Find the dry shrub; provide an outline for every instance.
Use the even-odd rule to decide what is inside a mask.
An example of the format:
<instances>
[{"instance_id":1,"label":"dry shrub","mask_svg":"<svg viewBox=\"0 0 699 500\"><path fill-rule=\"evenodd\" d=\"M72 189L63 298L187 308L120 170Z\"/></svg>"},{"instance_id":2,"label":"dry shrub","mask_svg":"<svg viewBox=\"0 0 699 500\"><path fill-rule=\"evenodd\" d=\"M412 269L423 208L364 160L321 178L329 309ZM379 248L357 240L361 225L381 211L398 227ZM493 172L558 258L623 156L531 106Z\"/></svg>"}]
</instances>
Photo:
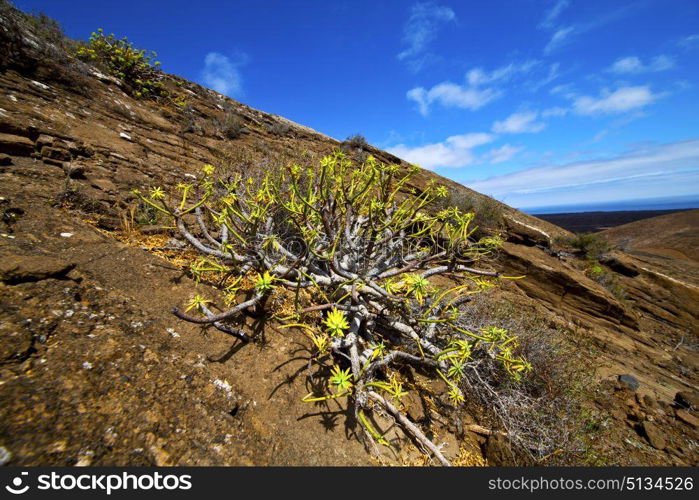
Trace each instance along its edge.
<instances>
[{"instance_id":1,"label":"dry shrub","mask_svg":"<svg viewBox=\"0 0 699 500\"><path fill-rule=\"evenodd\" d=\"M220 133L227 139L235 139L247 132L244 122L241 116L231 109L225 111L223 116L215 118L213 122L216 130Z\"/></svg>"},{"instance_id":2,"label":"dry shrub","mask_svg":"<svg viewBox=\"0 0 699 500\"><path fill-rule=\"evenodd\" d=\"M358 149L361 150L365 149L370 145L364 136L360 134L355 134L348 137L342 144L342 151L349 151Z\"/></svg>"},{"instance_id":3,"label":"dry shrub","mask_svg":"<svg viewBox=\"0 0 699 500\"><path fill-rule=\"evenodd\" d=\"M576 455L587 446L583 432L588 424L589 412L587 406L594 383L594 374L590 367L591 347L570 332L554 328L543 318L507 300L496 301L486 296L476 296L464 309L469 327L475 330L490 323L519 333L519 353L528 359L533 369L518 383L513 383L496 363L485 361L466 378L466 393L472 393L483 407L491 408L490 415L507 433L514 450L522 460L532 463L577 463Z\"/></svg>"},{"instance_id":4,"label":"dry shrub","mask_svg":"<svg viewBox=\"0 0 699 500\"><path fill-rule=\"evenodd\" d=\"M289 135L291 131L290 125L281 121L278 121L266 126L267 131L271 134L275 136L282 137Z\"/></svg>"},{"instance_id":5,"label":"dry shrub","mask_svg":"<svg viewBox=\"0 0 699 500\"><path fill-rule=\"evenodd\" d=\"M476 236L484 236L491 233L497 232L502 229L504 221L502 204L495 200L486 196L469 193L465 191L452 191L449 197L445 204L458 207L462 212L473 212L475 215L475 222L478 227L476 232Z\"/></svg>"},{"instance_id":6,"label":"dry shrub","mask_svg":"<svg viewBox=\"0 0 699 500\"><path fill-rule=\"evenodd\" d=\"M579 251L588 261L596 261L608 254L611 250L611 246L604 238L604 237L596 233L583 233L585 234L580 234L567 241L568 244Z\"/></svg>"}]
</instances>

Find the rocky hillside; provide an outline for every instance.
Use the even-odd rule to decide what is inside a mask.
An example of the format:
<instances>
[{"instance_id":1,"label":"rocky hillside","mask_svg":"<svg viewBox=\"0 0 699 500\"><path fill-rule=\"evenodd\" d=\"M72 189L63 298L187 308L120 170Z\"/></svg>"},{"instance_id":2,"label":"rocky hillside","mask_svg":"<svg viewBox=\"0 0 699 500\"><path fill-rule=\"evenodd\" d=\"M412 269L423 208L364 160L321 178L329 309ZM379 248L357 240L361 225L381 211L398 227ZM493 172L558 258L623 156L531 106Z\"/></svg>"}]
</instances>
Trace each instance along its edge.
<instances>
[{"instance_id":1,"label":"rocky hillside","mask_svg":"<svg viewBox=\"0 0 699 500\"><path fill-rule=\"evenodd\" d=\"M669 276L699 287L699 210L688 210L634 222L606 230L602 234L606 239L619 248L641 261L663 270Z\"/></svg>"},{"instance_id":2,"label":"rocky hillside","mask_svg":"<svg viewBox=\"0 0 699 500\"><path fill-rule=\"evenodd\" d=\"M245 346L222 334L176 320L169 309L188 300L196 289L215 292L189 278L186 265L187 251L173 232L139 204L131 191L154 185L169 187L197 176L203 163L222 165L250 175L289 161L311 162L336 148L404 165L401 160L365 144L341 142L283 118L254 109L178 77L165 75L163 81L174 100L137 100L122 81L73 57L73 43L3 3L0 21L0 243L0 461L14 465L338 464L379 464L357 438L356 424L341 404L313 408L299 401L307 391L307 338L290 334L262 318L250 317L246 328L260 340ZM596 442L589 450L567 451L566 463L657 464L699 464L697 318L699 287L680 276L672 276L652 263L615 249L598 258L601 274L569 245L571 233L499 203L425 170L421 172L415 189L432 179L450 188L453 201L476 211L484 231L501 233L506 240L494 267L526 278L507 281L486 299L538 319L578 346L585 360L576 368L593 376L584 407ZM444 420L420 399L407 403L409 414L429 427L451 458L469 456L474 464L483 457L492 465L517 461L486 411L468 408ZM382 452L381 463L416 463L421 454L396 430L394 449Z\"/></svg>"}]
</instances>

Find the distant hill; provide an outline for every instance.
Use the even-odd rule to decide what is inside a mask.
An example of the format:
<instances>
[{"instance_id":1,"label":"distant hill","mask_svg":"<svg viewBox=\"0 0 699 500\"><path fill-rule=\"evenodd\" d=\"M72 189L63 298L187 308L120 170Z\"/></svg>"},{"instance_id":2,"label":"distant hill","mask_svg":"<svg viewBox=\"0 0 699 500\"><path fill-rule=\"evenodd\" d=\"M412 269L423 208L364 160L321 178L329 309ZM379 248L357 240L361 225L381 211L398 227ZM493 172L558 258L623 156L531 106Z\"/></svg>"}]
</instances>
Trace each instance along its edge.
<instances>
[{"instance_id":1,"label":"distant hill","mask_svg":"<svg viewBox=\"0 0 699 500\"><path fill-rule=\"evenodd\" d=\"M641 252L671 258L689 261L699 262L699 209L678 212L636 221L606 230L601 233L612 243L618 246L623 250L632 254Z\"/></svg>"},{"instance_id":2,"label":"distant hill","mask_svg":"<svg viewBox=\"0 0 699 500\"><path fill-rule=\"evenodd\" d=\"M538 218L544 220L574 233L579 233L597 232L645 219L677 213L692 209L670 209L666 210L641 210L607 211L593 211L574 213L532 214Z\"/></svg>"}]
</instances>

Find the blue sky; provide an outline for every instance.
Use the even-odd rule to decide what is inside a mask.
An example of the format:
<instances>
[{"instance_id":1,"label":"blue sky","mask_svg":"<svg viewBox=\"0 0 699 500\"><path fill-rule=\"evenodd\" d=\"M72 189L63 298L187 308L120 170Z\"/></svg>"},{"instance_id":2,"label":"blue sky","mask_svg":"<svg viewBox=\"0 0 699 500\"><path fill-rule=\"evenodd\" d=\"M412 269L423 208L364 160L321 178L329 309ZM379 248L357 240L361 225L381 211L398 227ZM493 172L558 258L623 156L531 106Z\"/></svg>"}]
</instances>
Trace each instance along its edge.
<instances>
[{"instance_id":1,"label":"blue sky","mask_svg":"<svg viewBox=\"0 0 699 500\"><path fill-rule=\"evenodd\" d=\"M673 197L699 201L699 3L694 0L542 0L410 2L398 1L271 1L261 2L154 0L149 2L124 0L118 2L17 0L13 3L27 11L42 11L59 21L70 36L86 39L96 27L127 37L141 47L156 50L165 70L218 90L251 106L283 116L339 139L359 132L377 146L519 208L598 204Z\"/></svg>"}]
</instances>

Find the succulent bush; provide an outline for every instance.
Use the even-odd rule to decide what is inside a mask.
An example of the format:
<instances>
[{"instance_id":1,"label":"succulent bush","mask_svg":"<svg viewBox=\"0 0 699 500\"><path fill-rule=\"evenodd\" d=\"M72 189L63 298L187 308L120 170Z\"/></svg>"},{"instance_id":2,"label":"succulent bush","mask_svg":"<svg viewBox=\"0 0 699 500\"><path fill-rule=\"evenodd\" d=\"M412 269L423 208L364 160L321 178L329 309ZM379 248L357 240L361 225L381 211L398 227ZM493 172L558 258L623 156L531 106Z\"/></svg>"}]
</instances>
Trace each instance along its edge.
<instances>
[{"instance_id":1,"label":"succulent bush","mask_svg":"<svg viewBox=\"0 0 699 500\"><path fill-rule=\"evenodd\" d=\"M78 57L98 65L109 74L114 76L125 82L132 89L135 96L149 98L168 97L169 94L164 84L162 74L158 67L160 63L154 58L158 57L155 52L136 48L129 42L127 38L117 39L114 34L105 35L101 27L97 32L92 33L87 44L80 46L77 50Z\"/></svg>"},{"instance_id":2,"label":"succulent bush","mask_svg":"<svg viewBox=\"0 0 699 500\"><path fill-rule=\"evenodd\" d=\"M395 165L385 165L371 157L357 165L338 150L320 161L319 168L305 168L292 164L278 172L269 172L258 181L240 176L217 178L214 166L205 165L200 182L180 185L170 196L156 186L146 194L136 193L146 204L172 218L181 235L203 256L191 265L196 278L218 278L225 294L222 307L197 294L184 311L176 307L173 311L179 318L193 323L211 325L246 342L252 339L235 325L235 319L249 309L266 310L273 294L284 290L290 302L285 307L267 312L287 328L298 330L308 337L314 348L313 360L329 373L322 385L302 399L310 403L348 397L367 438L378 443L388 444L368 419L368 413L376 410L389 414L427 451L444 464L449 464L438 448L400 409L399 399L406 394L399 370L408 365L445 381L448 398L454 407L464 403L465 377L485 360L496 363L516 382L531 366L517 354L517 338L496 325L470 330L460 308L472 295L497 285L499 273L475 267L496 248L500 240L492 238L472 239L472 215L455 207L439 208L448 191L434 182L419 191L409 185L418 167L405 170ZM248 292L240 299L240 290Z\"/></svg>"}]
</instances>

